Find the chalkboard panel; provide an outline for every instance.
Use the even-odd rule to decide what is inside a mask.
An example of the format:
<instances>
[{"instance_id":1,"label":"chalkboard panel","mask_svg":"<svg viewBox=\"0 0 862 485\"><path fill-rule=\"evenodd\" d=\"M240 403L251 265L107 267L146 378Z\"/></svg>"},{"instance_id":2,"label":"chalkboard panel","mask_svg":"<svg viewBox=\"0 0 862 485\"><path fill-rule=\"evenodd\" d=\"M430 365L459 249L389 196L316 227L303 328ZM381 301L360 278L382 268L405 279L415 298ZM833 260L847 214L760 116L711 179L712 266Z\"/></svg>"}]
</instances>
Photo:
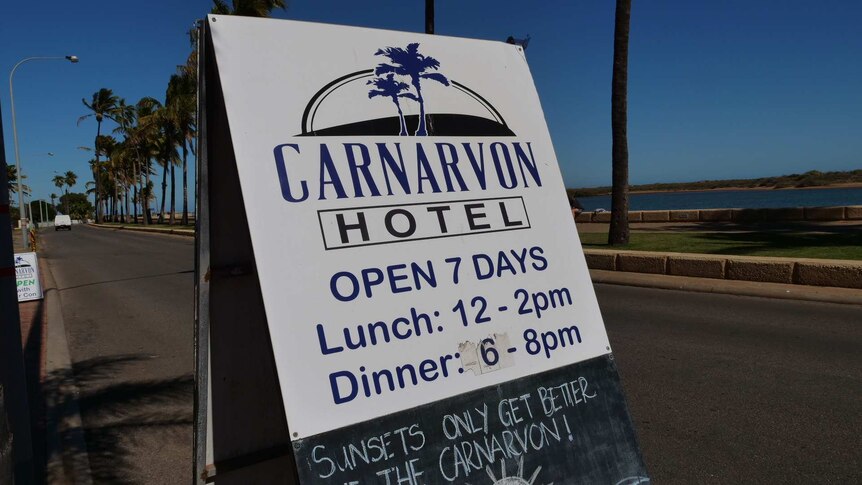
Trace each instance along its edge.
<instances>
[{"instance_id":1,"label":"chalkboard panel","mask_svg":"<svg viewBox=\"0 0 862 485\"><path fill-rule=\"evenodd\" d=\"M612 353L607 355L479 390L293 442L301 483L421 485L425 484L520 485L573 484L577 483L630 485L650 482L640 453L634 429L624 398Z\"/></svg>"}]
</instances>

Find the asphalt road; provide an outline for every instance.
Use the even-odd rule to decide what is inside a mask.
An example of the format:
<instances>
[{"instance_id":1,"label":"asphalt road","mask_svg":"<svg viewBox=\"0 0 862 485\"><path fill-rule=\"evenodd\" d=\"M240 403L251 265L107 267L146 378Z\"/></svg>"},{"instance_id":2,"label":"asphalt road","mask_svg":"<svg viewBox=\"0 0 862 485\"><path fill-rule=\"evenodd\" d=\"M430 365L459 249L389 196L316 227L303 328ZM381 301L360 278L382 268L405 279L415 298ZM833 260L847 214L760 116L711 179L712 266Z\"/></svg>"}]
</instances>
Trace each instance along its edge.
<instances>
[{"instance_id":1,"label":"asphalt road","mask_svg":"<svg viewBox=\"0 0 862 485\"><path fill-rule=\"evenodd\" d=\"M602 285L597 292L648 466L656 483L862 483L862 311L862 307ZM82 387L82 408L91 462L99 482L187 483L191 466L193 248L192 239L78 227L71 232L45 233L45 253L60 290L72 358Z\"/></svg>"},{"instance_id":2,"label":"asphalt road","mask_svg":"<svg viewBox=\"0 0 862 485\"><path fill-rule=\"evenodd\" d=\"M58 287L73 366L81 393L80 403L94 483L131 483L164 484L189 483L192 471L194 245L191 238L124 232L75 226L72 231L44 232L42 238L45 256Z\"/></svg>"}]
</instances>

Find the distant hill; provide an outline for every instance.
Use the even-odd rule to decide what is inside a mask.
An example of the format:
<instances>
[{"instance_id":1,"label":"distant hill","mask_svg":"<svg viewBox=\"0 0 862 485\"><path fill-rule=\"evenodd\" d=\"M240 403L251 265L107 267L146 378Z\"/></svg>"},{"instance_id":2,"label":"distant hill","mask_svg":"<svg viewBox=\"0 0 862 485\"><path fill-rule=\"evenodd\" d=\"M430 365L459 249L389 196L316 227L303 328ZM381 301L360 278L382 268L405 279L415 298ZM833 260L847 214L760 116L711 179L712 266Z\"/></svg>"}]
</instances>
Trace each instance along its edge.
<instances>
[{"instance_id":1,"label":"distant hill","mask_svg":"<svg viewBox=\"0 0 862 485\"><path fill-rule=\"evenodd\" d=\"M672 183L659 183L630 186L630 192L658 192L689 191L751 188L764 189L773 189L819 187L835 186L845 184L862 183L862 170L827 172L811 171L800 174L796 174L750 179L707 180L694 182ZM581 197L605 195L610 194L611 186L605 187L581 188L566 189L570 196Z\"/></svg>"}]
</instances>

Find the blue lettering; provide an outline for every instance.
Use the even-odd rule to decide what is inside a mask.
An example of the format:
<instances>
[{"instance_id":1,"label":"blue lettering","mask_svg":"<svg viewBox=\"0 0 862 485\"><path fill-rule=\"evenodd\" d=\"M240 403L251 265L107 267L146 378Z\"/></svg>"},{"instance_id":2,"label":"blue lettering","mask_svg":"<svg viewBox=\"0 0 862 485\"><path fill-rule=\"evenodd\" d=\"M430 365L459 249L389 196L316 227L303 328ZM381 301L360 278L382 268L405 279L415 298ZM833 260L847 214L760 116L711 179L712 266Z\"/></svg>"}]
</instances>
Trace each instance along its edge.
<instances>
[{"instance_id":1,"label":"blue lettering","mask_svg":"<svg viewBox=\"0 0 862 485\"><path fill-rule=\"evenodd\" d=\"M397 165L394 158L387 148L385 143L376 143L383 167L383 171L388 193L388 195L393 195L392 189L389 176L389 170L392 170L394 176L401 187L405 194L410 194L411 190L407 176L402 154L401 150L400 143L394 143L398 156L398 161Z\"/></svg>"},{"instance_id":2,"label":"blue lettering","mask_svg":"<svg viewBox=\"0 0 862 485\"><path fill-rule=\"evenodd\" d=\"M477 279L482 280L490 278L494 275L494 267L493 260L489 256L482 254L476 254L472 256L474 267L476 273ZM487 269L483 271L483 267L484 265L480 263L482 262L486 263Z\"/></svg>"},{"instance_id":3,"label":"blue lettering","mask_svg":"<svg viewBox=\"0 0 862 485\"><path fill-rule=\"evenodd\" d=\"M539 173L530 142L525 142L529 151L529 159L520 144L520 143L514 141L513 146L519 165L525 187L529 187L524 170L525 166L538 186L541 187L542 185Z\"/></svg>"},{"instance_id":4,"label":"blue lettering","mask_svg":"<svg viewBox=\"0 0 862 485\"><path fill-rule=\"evenodd\" d=\"M484 153L482 149L483 144L478 142L479 154L479 158L478 163L469 143L463 143L462 145L464 148L477 179L478 182L482 190L486 190L486 181L485 170Z\"/></svg>"},{"instance_id":5,"label":"blue lettering","mask_svg":"<svg viewBox=\"0 0 862 485\"><path fill-rule=\"evenodd\" d=\"M335 404L341 404L352 401L357 396L358 390L358 384L354 375L348 371L339 371L330 374L329 378L333 397ZM347 379L350 391L344 398L337 382L339 378L345 378Z\"/></svg>"},{"instance_id":6,"label":"blue lettering","mask_svg":"<svg viewBox=\"0 0 862 485\"><path fill-rule=\"evenodd\" d=\"M417 144L417 166L419 194L424 194L423 185L423 180L427 180L431 184L432 192L435 193L439 193L440 191L439 185L430 166L426 155L421 145Z\"/></svg>"},{"instance_id":7,"label":"blue lettering","mask_svg":"<svg viewBox=\"0 0 862 485\"><path fill-rule=\"evenodd\" d=\"M508 148L504 143L496 142L491 144L490 148L495 167L496 172L500 183L503 188L510 189L516 187L517 183L515 171ZM498 152L501 148L509 178L508 183L503 172L503 168L501 164L499 153Z\"/></svg>"},{"instance_id":8,"label":"blue lettering","mask_svg":"<svg viewBox=\"0 0 862 485\"><path fill-rule=\"evenodd\" d=\"M365 145L356 143L345 143L344 146L347 157L354 189L355 197L363 197L362 186L360 176L360 172L368 186L372 196L380 196L380 193L369 170L370 162L370 155L368 149ZM359 147L361 156L361 163L357 163L354 152L354 147Z\"/></svg>"},{"instance_id":9,"label":"blue lettering","mask_svg":"<svg viewBox=\"0 0 862 485\"><path fill-rule=\"evenodd\" d=\"M333 275L330 281L330 288L333 296L340 301L346 302L355 299L359 293L359 283L355 276L351 272L342 271ZM338 280L345 276L351 285L349 293L344 296L338 288Z\"/></svg>"},{"instance_id":10,"label":"blue lettering","mask_svg":"<svg viewBox=\"0 0 862 485\"><path fill-rule=\"evenodd\" d=\"M347 198L347 196L326 144L320 144L320 191L319 200L326 200L325 191L326 185L332 185L335 190L338 199Z\"/></svg>"},{"instance_id":11,"label":"blue lettering","mask_svg":"<svg viewBox=\"0 0 862 485\"><path fill-rule=\"evenodd\" d=\"M320 347L323 354L327 355L340 352L344 350L342 346L338 346L330 348L327 344L323 325L317 323L316 328Z\"/></svg>"},{"instance_id":12,"label":"blue lettering","mask_svg":"<svg viewBox=\"0 0 862 485\"><path fill-rule=\"evenodd\" d=\"M387 267L387 270L390 282L390 286L393 293L397 293L408 292L412 289L410 286L403 286L399 287L397 284L397 281L406 280L409 278L406 274L400 274L396 275L395 272L397 270L406 269L406 264L398 264L396 265L391 265Z\"/></svg>"},{"instance_id":13,"label":"blue lettering","mask_svg":"<svg viewBox=\"0 0 862 485\"><path fill-rule=\"evenodd\" d=\"M297 198L291 193L289 181L286 168L284 155L283 151L284 147L289 147L300 153L298 145L294 144L284 144L274 147L274 154L277 172L281 188L282 195L285 200L289 202L300 202L306 200L308 196L308 190L306 181L300 180L301 195Z\"/></svg>"},{"instance_id":14,"label":"blue lettering","mask_svg":"<svg viewBox=\"0 0 862 485\"><path fill-rule=\"evenodd\" d=\"M446 186L449 193L454 191L451 179L453 175L457 181L461 191L467 191L468 189L457 165L459 159L454 145L447 143L436 143L436 145L441 165L443 169ZM450 158L448 160L444 148L444 147L449 149Z\"/></svg>"}]
</instances>

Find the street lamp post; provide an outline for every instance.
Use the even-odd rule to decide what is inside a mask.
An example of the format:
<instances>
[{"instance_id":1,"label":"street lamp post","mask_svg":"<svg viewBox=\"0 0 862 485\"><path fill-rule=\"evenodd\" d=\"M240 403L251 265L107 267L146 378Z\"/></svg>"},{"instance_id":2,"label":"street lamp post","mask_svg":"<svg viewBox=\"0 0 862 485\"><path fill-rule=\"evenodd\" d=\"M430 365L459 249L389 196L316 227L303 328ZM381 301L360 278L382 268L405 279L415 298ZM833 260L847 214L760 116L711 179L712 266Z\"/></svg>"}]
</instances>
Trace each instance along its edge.
<instances>
[{"instance_id":1,"label":"street lamp post","mask_svg":"<svg viewBox=\"0 0 862 485\"><path fill-rule=\"evenodd\" d=\"M67 56L41 56L24 58L15 65L11 70L9 78L10 100L12 118L13 136L16 166L18 181L18 195L20 212L19 216L22 232L22 240L25 247L28 245L27 226L24 224L26 213L23 201L23 174L21 167L19 156L19 147L17 133L15 105L14 100L13 77L16 70L20 65L28 61L37 60L66 60L76 64L79 60L77 56L73 55Z\"/></svg>"}]
</instances>

